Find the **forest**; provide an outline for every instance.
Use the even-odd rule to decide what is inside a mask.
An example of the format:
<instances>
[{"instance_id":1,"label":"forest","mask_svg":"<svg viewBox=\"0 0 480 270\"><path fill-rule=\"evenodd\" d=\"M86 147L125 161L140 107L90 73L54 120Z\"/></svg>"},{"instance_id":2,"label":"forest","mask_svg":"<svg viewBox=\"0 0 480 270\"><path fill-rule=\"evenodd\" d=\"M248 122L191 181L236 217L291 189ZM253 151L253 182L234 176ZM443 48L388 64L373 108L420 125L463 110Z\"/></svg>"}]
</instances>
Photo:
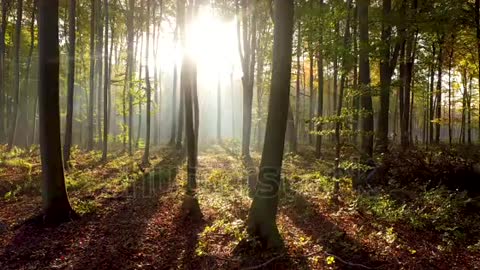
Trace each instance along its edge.
<instances>
[{"instance_id":1,"label":"forest","mask_svg":"<svg viewBox=\"0 0 480 270\"><path fill-rule=\"evenodd\" d=\"M451 269L480 269L480 0L0 0L0 269Z\"/></svg>"}]
</instances>

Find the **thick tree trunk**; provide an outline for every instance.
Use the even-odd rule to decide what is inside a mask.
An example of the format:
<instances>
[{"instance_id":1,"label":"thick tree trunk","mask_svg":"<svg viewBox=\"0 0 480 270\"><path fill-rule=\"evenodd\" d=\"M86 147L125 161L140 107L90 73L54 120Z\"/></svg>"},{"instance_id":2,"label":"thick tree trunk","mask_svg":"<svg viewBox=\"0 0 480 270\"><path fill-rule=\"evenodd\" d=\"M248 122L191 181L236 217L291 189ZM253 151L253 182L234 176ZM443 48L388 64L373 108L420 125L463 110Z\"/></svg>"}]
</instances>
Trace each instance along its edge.
<instances>
[{"instance_id":1,"label":"thick tree trunk","mask_svg":"<svg viewBox=\"0 0 480 270\"><path fill-rule=\"evenodd\" d=\"M68 63L67 102L67 110L65 128L64 146L63 151L64 165L65 169L69 169L70 150L72 143L73 116L74 91L75 71L75 60L76 38L76 0L69 0L69 42Z\"/></svg>"},{"instance_id":2,"label":"thick tree trunk","mask_svg":"<svg viewBox=\"0 0 480 270\"><path fill-rule=\"evenodd\" d=\"M39 91L38 95L40 104L39 108L40 116L40 150L41 154L43 187L42 191L45 215L46 222L60 222L69 220L72 217L73 211L69 203L68 196L66 190L63 169L60 136L59 85L59 51L58 28L58 0L39 0L39 17L38 21L39 29Z\"/></svg>"},{"instance_id":3,"label":"thick tree trunk","mask_svg":"<svg viewBox=\"0 0 480 270\"><path fill-rule=\"evenodd\" d=\"M8 130L6 124L6 108L7 110L6 101L6 92L4 79L5 75L4 68L5 70L5 42L6 32L8 20L9 0L2 0L1 5L2 11L0 31L0 143L3 143L5 140L7 135L5 132Z\"/></svg>"},{"instance_id":4,"label":"thick tree trunk","mask_svg":"<svg viewBox=\"0 0 480 270\"><path fill-rule=\"evenodd\" d=\"M258 238L263 245L268 248L277 248L281 247L282 243L276 224L276 218L278 203L278 195L284 148L284 144L289 104L291 69L292 38L294 21L293 22L294 0L274 0L274 37L272 71L272 81L267 122L266 137L263 149L256 193L251 206L247 222L248 232L253 237Z\"/></svg>"},{"instance_id":5,"label":"thick tree trunk","mask_svg":"<svg viewBox=\"0 0 480 270\"><path fill-rule=\"evenodd\" d=\"M344 90L346 86L346 80L351 68L351 65L348 61L347 56L344 51L342 54L342 69L340 85L338 100L337 110L336 115L338 119L341 119L343 104L344 94ZM335 177L339 178L340 167L341 149L342 146L341 141L341 132L342 122L339 120L335 122L335 141L336 145L335 166ZM352 0L347 0L347 3L346 3L348 15L347 16L345 30L343 48L349 48L350 44L350 13ZM339 182L335 180L334 189L334 196L338 197L339 186ZM335 198L336 201L339 198Z\"/></svg>"},{"instance_id":6,"label":"thick tree trunk","mask_svg":"<svg viewBox=\"0 0 480 270\"><path fill-rule=\"evenodd\" d=\"M476 28L477 48L477 52L478 58L477 56L478 64L479 68L480 66L480 0L475 0L475 20ZM479 128L478 133L478 140L480 144L480 106L479 104L479 109L478 116L479 114L478 120L478 124ZM478 78L480 82L480 67L478 70ZM480 90L479 92L479 101L480 99Z\"/></svg>"},{"instance_id":7,"label":"thick tree trunk","mask_svg":"<svg viewBox=\"0 0 480 270\"><path fill-rule=\"evenodd\" d=\"M11 125L8 144L7 151L10 151L15 143L15 139L17 131L18 120L19 114L18 115L20 104L19 105L20 93L20 56L21 28L23 13L23 0L17 0L16 23L15 27L15 31L14 46L15 46L14 53L14 89L15 93L14 96L13 111L13 115L11 121Z\"/></svg>"},{"instance_id":8,"label":"thick tree trunk","mask_svg":"<svg viewBox=\"0 0 480 270\"><path fill-rule=\"evenodd\" d=\"M369 0L358 0L358 10L359 26L360 46L359 69L361 96L361 109L366 112L362 120L362 139L361 148L363 159L368 159L373 157L373 118L372 97L369 88L370 80L369 49L368 14Z\"/></svg>"},{"instance_id":9,"label":"thick tree trunk","mask_svg":"<svg viewBox=\"0 0 480 270\"><path fill-rule=\"evenodd\" d=\"M399 53L398 53L401 41L397 41L394 49L393 56L391 55L392 37L392 26L388 21L391 15L392 4L390 0L383 0L383 11L382 32L381 37L385 44L382 53L382 57L380 63L380 85L381 89L380 96L380 109L378 117L378 149L383 152L388 150L389 115L390 107L390 96L392 77L397 61Z\"/></svg>"}]
</instances>

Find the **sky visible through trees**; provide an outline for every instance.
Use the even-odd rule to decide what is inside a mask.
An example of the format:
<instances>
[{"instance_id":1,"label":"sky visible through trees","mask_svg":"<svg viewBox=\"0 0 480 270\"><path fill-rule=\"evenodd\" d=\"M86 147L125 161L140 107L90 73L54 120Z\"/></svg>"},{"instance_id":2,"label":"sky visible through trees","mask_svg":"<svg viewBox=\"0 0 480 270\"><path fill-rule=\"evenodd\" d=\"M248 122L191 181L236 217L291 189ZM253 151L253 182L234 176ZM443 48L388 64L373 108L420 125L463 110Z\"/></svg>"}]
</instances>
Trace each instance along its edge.
<instances>
[{"instance_id":1,"label":"sky visible through trees","mask_svg":"<svg viewBox=\"0 0 480 270\"><path fill-rule=\"evenodd\" d=\"M0 0L0 269L272 269L477 269L480 263L480 0L40 0Z\"/></svg>"}]
</instances>

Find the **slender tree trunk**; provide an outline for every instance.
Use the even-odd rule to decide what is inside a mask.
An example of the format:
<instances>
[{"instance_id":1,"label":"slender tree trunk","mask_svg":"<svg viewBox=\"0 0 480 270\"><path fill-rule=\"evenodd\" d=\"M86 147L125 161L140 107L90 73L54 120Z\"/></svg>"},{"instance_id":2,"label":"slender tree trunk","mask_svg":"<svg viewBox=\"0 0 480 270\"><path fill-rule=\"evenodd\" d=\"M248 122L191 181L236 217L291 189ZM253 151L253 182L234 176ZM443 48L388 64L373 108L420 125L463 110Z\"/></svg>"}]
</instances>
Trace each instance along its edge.
<instances>
[{"instance_id":1,"label":"slender tree trunk","mask_svg":"<svg viewBox=\"0 0 480 270\"><path fill-rule=\"evenodd\" d=\"M32 60L35 44L35 23L37 19L36 16L37 2L36 0L32 0L32 17L30 23L30 42L27 65L26 76L24 83L24 88L26 89L32 85L30 80ZM31 105L30 103L32 98L34 101L32 102L36 103L37 96L34 92L28 101L28 107L25 112L26 118L26 124L28 127L29 121L28 117L30 114L29 109ZM30 146L34 141L35 134L33 131L32 133L28 133L27 138L27 146ZM35 125L36 117L36 112L34 111L31 115L33 115L32 127L36 126ZM34 131L34 129L31 130ZM0 140L1 142L1 137Z\"/></svg>"},{"instance_id":2,"label":"slender tree trunk","mask_svg":"<svg viewBox=\"0 0 480 270\"><path fill-rule=\"evenodd\" d=\"M75 61L76 39L76 0L69 0L69 38L68 79L67 109L65 129L64 146L63 150L64 166L65 170L69 168L70 150L72 143L73 116L74 91L75 71Z\"/></svg>"},{"instance_id":3,"label":"slender tree trunk","mask_svg":"<svg viewBox=\"0 0 480 270\"><path fill-rule=\"evenodd\" d=\"M312 120L314 117L315 104L314 73L313 75L314 69L314 61L313 52L311 46L311 44L309 44L309 51L310 49L309 56L309 90L310 94L309 107L309 133L308 138L310 146L311 145L313 145L314 141L314 136L310 133L315 130L314 129L314 123Z\"/></svg>"},{"instance_id":4,"label":"slender tree trunk","mask_svg":"<svg viewBox=\"0 0 480 270\"><path fill-rule=\"evenodd\" d=\"M370 82L369 45L368 9L369 5L369 0L358 0L359 33L360 37L360 57L359 62L360 70L359 74L360 79L361 99L361 108L365 114L363 117L362 126L362 131L363 135L361 147L363 159L372 158L373 154L373 116L372 99L369 87Z\"/></svg>"},{"instance_id":5,"label":"slender tree trunk","mask_svg":"<svg viewBox=\"0 0 480 270\"><path fill-rule=\"evenodd\" d=\"M147 99L146 108L146 133L145 146L143 158L143 164L149 164L150 148L151 112L151 90L150 77L148 61L149 59L149 53L150 45L149 47L150 39L150 14L151 0L146 0L147 4L147 10L146 37L147 35L146 42L145 64L146 82L146 101Z\"/></svg>"},{"instance_id":6,"label":"slender tree trunk","mask_svg":"<svg viewBox=\"0 0 480 270\"><path fill-rule=\"evenodd\" d=\"M440 138L441 126L439 121L440 121L442 117L441 112L442 114L442 88L441 90L442 82L442 78L443 56L443 37L441 37L439 41L439 45L438 64L437 68L438 68L437 84L436 89L436 114L437 122L435 125L435 140L436 144L440 144Z\"/></svg>"},{"instance_id":7,"label":"slender tree trunk","mask_svg":"<svg viewBox=\"0 0 480 270\"><path fill-rule=\"evenodd\" d=\"M107 161L108 144L108 137L109 127L108 125L109 121L108 116L109 118L108 109L108 93L110 81L109 80L109 45L108 47L109 39L108 35L109 23L109 17L108 0L103 0L104 2L105 23L104 30L105 28L104 39L104 72L103 95L103 134L102 161L105 162Z\"/></svg>"},{"instance_id":8,"label":"slender tree trunk","mask_svg":"<svg viewBox=\"0 0 480 270\"><path fill-rule=\"evenodd\" d=\"M183 66L180 72L180 103L178 117L178 128L176 144L177 150L182 148L183 133L185 114L185 89L181 86L182 82L182 74ZM180 43L179 46L185 46L185 30L184 32L185 24L184 18L185 14L185 0L177 0L177 21L180 22L177 29L178 31Z\"/></svg>"},{"instance_id":9,"label":"slender tree trunk","mask_svg":"<svg viewBox=\"0 0 480 270\"><path fill-rule=\"evenodd\" d=\"M14 95L13 112L13 116L11 120L11 125L10 134L7 151L10 151L15 143L15 139L17 130L18 119L19 115L18 113L20 105L19 103L20 95L20 58L21 26L23 14L23 0L17 0L16 23L15 28L15 32L14 47L15 45L14 54L14 89L15 93Z\"/></svg>"},{"instance_id":10,"label":"slender tree trunk","mask_svg":"<svg viewBox=\"0 0 480 270\"><path fill-rule=\"evenodd\" d=\"M95 49L95 44L96 22L96 0L91 0L90 36L90 69L89 86L90 90L89 97L88 123L88 129L87 150L93 150L94 140L94 107L95 85L95 62L96 58Z\"/></svg>"},{"instance_id":11,"label":"slender tree trunk","mask_svg":"<svg viewBox=\"0 0 480 270\"><path fill-rule=\"evenodd\" d=\"M250 235L258 238L265 247L272 248L280 248L282 242L276 224L276 217L279 197L278 195L284 148L285 133L286 129L289 104L291 69L292 38L294 21L293 20L294 0L274 0L274 37L272 71L272 81L267 122L266 137L261 160L256 193L251 206L247 222L247 230Z\"/></svg>"},{"instance_id":12,"label":"slender tree trunk","mask_svg":"<svg viewBox=\"0 0 480 270\"><path fill-rule=\"evenodd\" d=\"M354 64L353 71L353 87L354 91L358 91L358 15L357 6L354 6L354 13L352 26L353 28L353 60ZM356 147L358 144L358 130L359 120L360 100L359 95L355 93L352 98L353 110L352 128L353 132L353 143Z\"/></svg>"},{"instance_id":13,"label":"slender tree trunk","mask_svg":"<svg viewBox=\"0 0 480 270\"><path fill-rule=\"evenodd\" d=\"M263 112L263 103L264 85L263 87L264 81L264 69L265 61L263 47L260 51L260 47L257 54L258 58L257 63L257 76L256 80L257 86L257 119L258 117L257 128L256 148L259 152L261 150L262 138L264 136L263 125L263 118L262 120ZM233 106L232 109L233 111Z\"/></svg>"},{"instance_id":14,"label":"slender tree trunk","mask_svg":"<svg viewBox=\"0 0 480 270\"><path fill-rule=\"evenodd\" d=\"M135 0L129 0L129 6L127 20L127 65L128 97L129 102L128 107L128 149L129 155L133 155L133 149L132 145L133 141L132 134L133 136L133 85L133 72L134 42L134 21Z\"/></svg>"},{"instance_id":15,"label":"slender tree trunk","mask_svg":"<svg viewBox=\"0 0 480 270\"><path fill-rule=\"evenodd\" d=\"M323 117L323 110L324 88L324 83L323 50L323 34L322 25L319 28L319 48L317 61L318 69L318 84L319 90L318 88L317 105L317 118ZM321 159L322 153L322 137L320 133L322 132L322 123L316 123L316 134L317 132L316 139L316 157ZM320 0L320 5L324 5L323 0Z\"/></svg>"},{"instance_id":16,"label":"slender tree trunk","mask_svg":"<svg viewBox=\"0 0 480 270\"><path fill-rule=\"evenodd\" d=\"M243 93L243 118L242 141L242 155L246 161L250 161L250 145L252 121L253 85L254 87L254 71L256 56L256 37L257 17L256 4L252 4L245 0L241 0L242 16L242 36L240 36L240 30L238 30L239 46L243 75L242 79ZM248 14L253 14L249 23ZM243 40L243 49L240 43L240 40ZM240 20L239 20L237 29L240 28ZM237 15L238 13L238 0L237 1Z\"/></svg>"},{"instance_id":17,"label":"slender tree trunk","mask_svg":"<svg viewBox=\"0 0 480 270\"><path fill-rule=\"evenodd\" d=\"M301 24L299 19L297 19L297 36L296 65L296 84L295 107L295 119L294 117L295 123L293 133L292 144L293 142L292 149L292 153L297 153L297 149L298 139L300 135L301 137L300 126L301 113L300 106L300 98L301 94L300 92L301 88L300 84L301 68L300 60L301 50Z\"/></svg>"},{"instance_id":18,"label":"slender tree trunk","mask_svg":"<svg viewBox=\"0 0 480 270\"><path fill-rule=\"evenodd\" d=\"M177 119L179 119L177 116L177 95L178 91L177 82L178 78L177 66L177 62L175 61L173 69L173 76L172 97L172 120L171 133L169 145L174 145L175 143L177 128ZM178 38L179 24L176 22L173 44L176 49L178 45ZM177 13L177 21L178 21L178 11Z\"/></svg>"},{"instance_id":19,"label":"slender tree trunk","mask_svg":"<svg viewBox=\"0 0 480 270\"><path fill-rule=\"evenodd\" d=\"M98 147L102 145L102 135L103 137L102 130L102 93L101 89L103 89L103 66L104 64L102 59L103 45L103 19L102 4L102 0L97 0L97 11L96 15L97 15L96 21L97 33L97 42L96 55L97 59L96 61L97 69L96 67L97 81L96 80L97 85L97 129Z\"/></svg>"},{"instance_id":20,"label":"slender tree trunk","mask_svg":"<svg viewBox=\"0 0 480 270\"><path fill-rule=\"evenodd\" d=\"M434 140L434 126L433 122L434 118L434 98L433 100L434 94L434 89L435 61L434 61L436 53L436 47L434 43L432 46L432 61L430 73L430 86L429 107L429 143L432 144Z\"/></svg>"},{"instance_id":21,"label":"slender tree trunk","mask_svg":"<svg viewBox=\"0 0 480 270\"><path fill-rule=\"evenodd\" d=\"M471 111L471 100L473 88L473 82L472 84L473 76L470 76L469 81L469 89L467 93L467 141L468 145L471 145L472 141L472 135L471 120L472 116Z\"/></svg>"},{"instance_id":22,"label":"slender tree trunk","mask_svg":"<svg viewBox=\"0 0 480 270\"><path fill-rule=\"evenodd\" d=\"M453 34L452 36L452 46L449 57L449 61L448 80L448 124L449 144L451 147L452 143L452 101L451 103L452 97L452 80L451 80L454 51L454 45L453 47L454 39Z\"/></svg>"},{"instance_id":23,"label":"slender tree trunk","mask_svg":"<svg viewBox=\"0 0 480 270\"><path fill-rule=\"evenodd\" d=\"M50 222L60 222L69 220L72 217L73 211L69 203L68 196L66 191L62 160L60 133L59 82L59 51L58 28L58 0L39 0L39 17L38 21L39 29L39 93L38 93L40 104L40 150L41 154L43 186L42 191L45 216L45 221Z\"/></svg>"}]
</instances>

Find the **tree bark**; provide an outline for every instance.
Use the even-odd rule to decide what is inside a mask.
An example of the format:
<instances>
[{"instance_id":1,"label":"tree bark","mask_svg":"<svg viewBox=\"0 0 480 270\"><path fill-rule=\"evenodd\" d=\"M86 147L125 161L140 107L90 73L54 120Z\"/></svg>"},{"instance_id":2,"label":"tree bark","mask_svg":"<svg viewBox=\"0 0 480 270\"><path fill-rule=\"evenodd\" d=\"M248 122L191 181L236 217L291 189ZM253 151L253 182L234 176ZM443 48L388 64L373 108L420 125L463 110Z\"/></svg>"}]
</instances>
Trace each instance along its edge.
<instances>
[{"instance_id":1,"label":"tree bark","mask_svg":"<svg viewBox=\"0 0 480 270\"><path fill-rule=\"evenodd\" d=\"M263 149L256 192L249 213L247 223L247 231L253 238L258 238L263 245L268 248L280 248L282 243L276 223L276 218L279 196L280 177L284 150L284 144L289 104L291 69L292 39L294 22L293 18L294 8L294 0L274 0L274 37L272 71L272 80L267 121L266 137Z\"/></svg>"},{"instance_id":2,"label":"tree bark","mask_svg":"<svg viewBox=\"0 0 480 270\"><path fill-rule=\"evenodd\" d=\"M361 94L361 108L364 113L362 124L362 139L361 148L363 159L367 159L372 158L373 154L373 116L372 99L369 87L370 81L369 48L369 37L368 16L369 0L358 0L359 33L360 39L359 73Z\"/></svg>"},{"instance_id":3,"label":"tree bark","mask_svg":"<svg viewBox=\"0 0 480 270\"><path fill-rule=\"evenodd\" d=\"M144 151L143 160L144 165L149 163L150 148L151 112L151 90L150 77L148 61L149 59L149 53L150 45L149 47L150 39L150 14L151 0L146 0L147 4L147 10L146 37L147 35L146 42L146 55L145 60L146 94L146 101L147 99L146 108L146 132L145 147Z\"/></svg>"},{"instance_id":4,"label":"tree bark","mask_svg":"<svg viewBox=\"0 0 480 270\"><path fill-rule=\"evenodd\" d=\"M105 31L104 36L104 71L103 94L103 134L102 161L105 162L107 161L108 144L108 135L109 129L108 122L109 124L108 103L108 93L110 81L109 80L109 45L108 47L109 39L108 35L109 21L109 15L108 0L104 0L105 25L104 26Z\"/></svg>"},{"instance_id":5,"label":"tree bark","mask_svg":"<svg viewBox=\"0 0 480 270\"><path fill-rule=\"evenodd\" d=\"M0 31L0 141L2 144L5 140L7 135L5 132L8 130L6 124L6 114L7 116L6 109L7 109L6 102L6 92L4 79L5 75L4 68L5 70L5 43L6 31L8 22L9 0L2 0L1 4L2 12Z\"/></svg>"},{"instance_id":6,"label":"tree bark","mask_svg":"<svg viewBox=\"0 0 480 270\"><path fill-rule=\"evenodd\" d=\"M442 108L442 88L441 90L442 82L442 78L443 56L443 37L440 37L439 42L438 67L437 74L436 99L436 118L437 122L435 125L435 143L438 144L440 143L440 137L441 127L440 122L442 117L441 112L442 114L441 106Z\"/></svg>"},{"instance_id":7,"label":"tree bark","mask_svg":"<svg viewBox=\"0 0 480 270\"><path fill-rule=\"evenodd\" d=\"M90 36L90 69L89 86L90 90L89 97L88 123L88 129L87 150L93 150L94 140L94 108L95 86L95 66L96 62L95 51L95 44L96 22L96 0L91 0Z\"/></svg>"},{"instance_id":8,"label":"tree bark","mask_svg":"<svg viewBox=\"0 0 480 270\"><path fill-rule=\"evenodd\" d=\"M102 92L103 86L102 82L103 78L103 65L105 64L102 59L103 45L103 21L102 4L102 0L97 0L97 11L96 15L97 15L96 21L97 31L97 46L96 50L97 50L96 54L97 60L96 62L97 66L96 70L97 70L97 104L97 132L98 142L97 147L102 146L102 116L101 118L102 112Z\"/></svg>"},{"instance_id":9,"label":"tree bark","mask_svg":"<svg viewBox=\"0 0 480 270\"><path fill-rule=\"evenodd\" d=\"M64 168L68 170L69 166L70 154L70 150L72 143L73 116L74 91L75 71L75 61L76 39L76 0L69 0L69 41L68 64L67 101L67 110L65 127L64 148L63 147L64 155L63 154L64 162Z\"/></svg>"},{"instance_id":10,"label":"tree bark","mask_svg":"<svg viewBox=\"0 0 480 270\"><path fill-rule=\"evenodd\" d=\"M43 187L42 191L45 217L46 222L60 222L69 220L72 217L73 211L69 203L65 185L61 148L60 135L59 88L59 51L58 28L58 0L39 0L39 17L38 21L39 29L39 95L40 133L40 149L42 165L42 178Z\"/></svg>"},{"instance_id":11,"label":"tree bark","mask_svg":"<svg viewBox=\"0 0 480 270\"><path fill-rule=\"evenodd\" d=\"M15 93L14 96L13 111L13 115L11 120L11 124L10 135L8 144L7 151L10 151L15 143L15 139L17 130L18 120L19 115L18 113L20 105L19 103L20 95L20 59L21 25L23 17L23 0L17 0L16 23L15 27L14 50L14 89Z\"/></svg>"},{"instance_id":12,"label":"tree bark","mask_svg":"<svg viewBox=\"0 0 480 270\"><path fill-rule=\"evenodd\" d=\"M127 66L128 96L128 149L129 155L133 155L133 108L133 72L134 42L134 21L135 4L135 0L129 0L129 5L127 19Z\"/></svg>"},{"instance_id":13,"label":"tree bark","mask_svg":"<svg viewBox=\"0 0 480 270\"><path fill-rule=\"evenodd\" d=\"M318 68L318 84L319 90L318 88L317 105L317 118L323 117L323 110L324 88L324 83L323 50L323 34L322 25L319 28L319 45L317 62ZM316 123L316 147L315 145L316 151L316 157L321 159L322 153L322 137L320 134L322 131L322 123ZM320 0L321 7L324 3L323 0Z\"/></svg>"}]
</instances>

